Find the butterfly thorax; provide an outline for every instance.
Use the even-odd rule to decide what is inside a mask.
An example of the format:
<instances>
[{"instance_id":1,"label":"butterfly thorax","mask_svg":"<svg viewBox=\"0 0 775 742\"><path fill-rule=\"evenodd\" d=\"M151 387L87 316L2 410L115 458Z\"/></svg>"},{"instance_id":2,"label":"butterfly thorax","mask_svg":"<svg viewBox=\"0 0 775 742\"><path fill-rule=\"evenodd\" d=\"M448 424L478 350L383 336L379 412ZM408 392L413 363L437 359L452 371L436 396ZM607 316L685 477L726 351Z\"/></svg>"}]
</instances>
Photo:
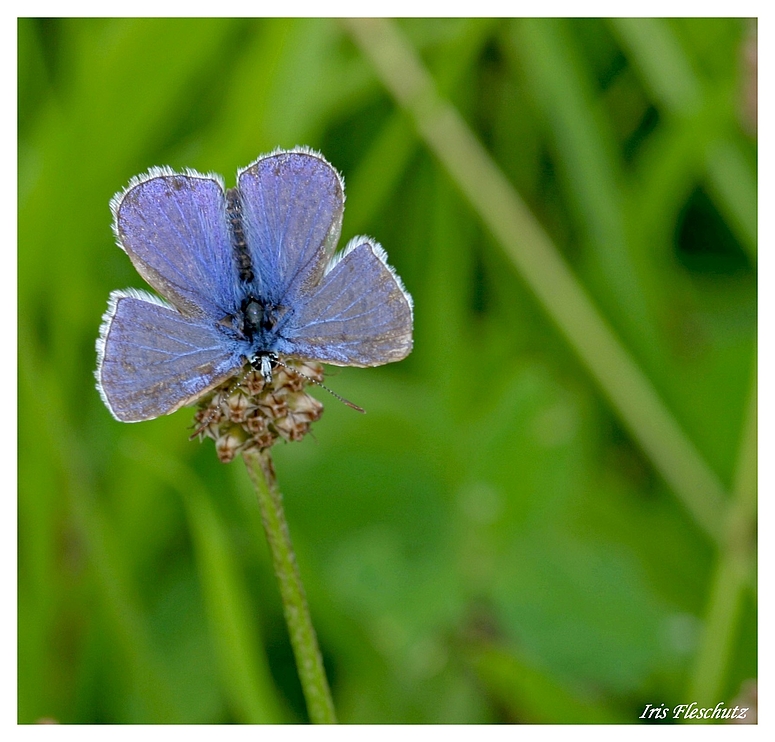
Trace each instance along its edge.
<instances>
[{"instance_id":1,"label":"butterfly thorax","mask_svg":"<svg viewBox=\"0 0 775 742\"><path fill-rule=\"evenodd\" d=\"M249 295L243 300L241 309L242 331L246 339L251 342L264 335L271 333L277 323L279 307Z\"/></svg>"},{"instance_id":2,"label":"butterfly thorax","mask_svg":"<svg viewBox=\"0 0 775 742\"><path fill-rule=\"evenodd\" d=\"M287 309L250 294L241 303L240 307L235 313L224 316L217 324L221 332L238 343L244 357L254 368L259 369L266 379L271 380L271 371L263 357L276 358L277 343L280 339L281 319L287 315Z\"/></svg>"}]
</instances>

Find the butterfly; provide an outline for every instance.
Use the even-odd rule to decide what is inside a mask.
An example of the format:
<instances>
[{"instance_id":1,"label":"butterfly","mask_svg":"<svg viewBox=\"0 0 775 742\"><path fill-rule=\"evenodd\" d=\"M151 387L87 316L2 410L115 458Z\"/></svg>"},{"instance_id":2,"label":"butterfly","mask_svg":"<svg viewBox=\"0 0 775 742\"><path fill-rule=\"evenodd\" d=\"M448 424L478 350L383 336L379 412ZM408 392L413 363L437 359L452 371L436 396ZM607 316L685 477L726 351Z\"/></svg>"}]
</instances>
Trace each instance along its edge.
<instances>
[{"instance_id":1,"label":"butterfly","mask_svg":"<svg viewBox=\"0 0 775 742\"><path fill-rule=\"evenodd\" d=\"M337 254L345 200L343 178L321 155L303 147L288 151L276 150L237 172L237 187L226 189L220 176L158 167L136 178L112 199L113 227L118 246L126 252L139 274L160 296L134 289L111 292L97 342L97 389L113 417L126 423L152 419L188 405L251 365L270 381L273 367L284 357L343 366L371 367L401 360L412 351L413 305L410 297L379 244L367 237L355 237Z\"/></svg>"}]
</instances>

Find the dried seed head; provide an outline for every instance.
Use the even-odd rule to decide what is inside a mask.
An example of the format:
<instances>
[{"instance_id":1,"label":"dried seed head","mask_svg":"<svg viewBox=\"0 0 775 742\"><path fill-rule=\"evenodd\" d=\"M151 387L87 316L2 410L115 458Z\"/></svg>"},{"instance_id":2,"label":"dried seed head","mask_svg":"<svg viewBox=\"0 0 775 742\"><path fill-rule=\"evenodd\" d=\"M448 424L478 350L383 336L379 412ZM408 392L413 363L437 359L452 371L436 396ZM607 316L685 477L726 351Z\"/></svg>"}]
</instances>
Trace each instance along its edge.
<instances>
[{"instance_id":1,"label":"dried seed head","mask_svg":"<svg viewBox=\"0 0 775 742\"><path fill-rule=\"evenodd\" d=\"M279 389L285 389L291 392L300 392L308 382L301 375L290 370L284 367L279 367L275 373L274 377L275 387Z\"/></svg>"},{"instance_id":2,"label":"dried seed head","mask_svg":"<svg viewBox=\"0 0 775 742\"><path fill-rule=\"evenodd\" d=\"M323 404L315 398L307 394L295 394L288 397L288 406L292 414L299 416L304 416L307 421L311 422L319 419L323 411Z\"/></svg>"},{"instance_id":3,"label":"dried seed head","mask_svg":"<svg viewBox=\"0 0 775 742\"><path fill-rule=\"evenodd\" d=\"M270 448L279 438L288 441L300 441L309 431L312 423L322 415L324 405L304 390L314 380L322 383L323 369L320 364L283 359L283 365L274 368L272 381L267 383L259 372L251 368L242 375L219 387L198 402L193 437L215 439L217 457L224 463L231 461L241 451Z\"/></svg>"},{"instance_id":4,"label":"dried seed head","mask_svg":"<svg viewBox=\"0 0 775 742\"><path fill-rule=\"evenodd\" d=\"M227 463L233 460L236 455L244 446L247 440L247 437L242 429L236 426L231 426L228 430L217 437L215 443L217 455L222 462Z\"/></svg>"},{"instance_id":5,"label":"dried seed head","mask_svg":"<svg viewBox=\"0 0 775 742\"><path fill-rule=\"evenodd\" d=\"M245 420L244 427L254 436L267 431L268 429L268 421L261 410L257 409Z\"/></svg>"},{"instance_id":6,"label":"dried seed head","mask_svg":"<svg viewBox=\"0 0 775 742\"><path fill-rule=\"evenodd\" d=\"M288 404L286 398L289 390L280 388L273 392L260 395L256 404L268 418L272 419L284 416L288 410Z\"/></svg>"},{"instance_id":7,"label":"dried seed head","mask_svg":"<svg viewBox=\"0 0 775 742\"><path fill-rule=\"evenodd\" d=\"M286 416L275 421L275 426L278 432L285 440L292 441L297 441L302 439L310 429L310 423L302 418L297 417L294 413L290 413Z\"/></svg>"},{"instance_id":8,"label":"dried seed head","mask_svg":"<svg viewBox=\"0 0 775 742\"><path fill-rule=\"evenodd\" d=\"M305 377L312 380L313 382L322 383L324 379L324 369L321 364L313 362L300 362L297 368L300 374Z\"/></svg>"},{"instance_id":9,"label":"dried seed head","mask_svg":"<svg viewBox=\"0 0 775 742\"><path fill-rule=\"evenodd\" d=\"M261 393L265 386L265 381L262 375L257 370L250 370L245 375L243 379L242 384L249 395L254 397Z\"/></svg>"},{"instance_id":10,"label":"dried seed head","mask_svg":"<svg viewBox=\"0 0 775 742\"><path fill-rule=\"evenodd\" d=\"M249 414L255 407L248 396L240 391L235 391L227 398L228 415L233 422L238 423L244 423Z\"/></svg>"}]
</instances>

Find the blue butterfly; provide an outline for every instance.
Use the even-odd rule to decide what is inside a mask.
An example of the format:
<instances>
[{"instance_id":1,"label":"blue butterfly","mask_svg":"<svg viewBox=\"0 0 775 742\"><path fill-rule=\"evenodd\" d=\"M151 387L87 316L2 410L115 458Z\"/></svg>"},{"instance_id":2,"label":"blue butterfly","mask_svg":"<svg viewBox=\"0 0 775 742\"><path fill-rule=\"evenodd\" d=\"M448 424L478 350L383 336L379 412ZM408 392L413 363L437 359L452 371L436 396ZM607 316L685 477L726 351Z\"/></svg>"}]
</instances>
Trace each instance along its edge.
<instances>
[{"instance_id":1,"label":"blue butterfly","mask_svg":"<svg viewBox=\"0 0 775 742\"><path fill-rule=\"evenodd\" d=\"M147 292L130 289L112 292L97 342L97 387L110 413L123 422L148 420L189 405L251 364L268 380L281 356L345 366L370 367L404 359L412 349L413 302L377 242L358 236L336 255L344 208L344 185L341 176L322 156L305 148L266 154L238 173L236 187L226 190L220 177L188 170L181 174L159 167L135 178L111 202L117 244L126 252L140 275L165 301Z\"/></svg>"}]
</instances>

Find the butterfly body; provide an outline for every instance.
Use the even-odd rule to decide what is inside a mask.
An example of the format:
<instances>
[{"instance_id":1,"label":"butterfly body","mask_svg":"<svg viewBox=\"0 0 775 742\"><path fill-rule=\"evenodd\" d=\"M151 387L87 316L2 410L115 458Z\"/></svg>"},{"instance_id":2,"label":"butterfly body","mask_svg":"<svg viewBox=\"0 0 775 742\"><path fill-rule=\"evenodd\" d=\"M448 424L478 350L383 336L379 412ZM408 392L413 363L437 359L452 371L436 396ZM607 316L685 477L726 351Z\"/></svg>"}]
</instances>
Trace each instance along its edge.
<instances>
[{"instance_id":1,"label":"butterfly body","mask_svg":"<svg viewBox=\"0 0 775 742\"><path fill-rule=\"evenodd\" d=\"M130 290L112 293L98 341L97 387L114 417L124 421L145 420L175 411L239 372L248 362L271 379L272 360L282 356L341 365L374 366L404 358L412 347L412 303L381 248L369 238L354 238L340 254L333 254L340 234L345 192L341 176L319 155L304 149L266 155L238 173L237 187L226 190L218 176L155 169L134 181L112 201L116 239L142 276L166 301L147 293Z\"/></svg>"}]
</instances>

